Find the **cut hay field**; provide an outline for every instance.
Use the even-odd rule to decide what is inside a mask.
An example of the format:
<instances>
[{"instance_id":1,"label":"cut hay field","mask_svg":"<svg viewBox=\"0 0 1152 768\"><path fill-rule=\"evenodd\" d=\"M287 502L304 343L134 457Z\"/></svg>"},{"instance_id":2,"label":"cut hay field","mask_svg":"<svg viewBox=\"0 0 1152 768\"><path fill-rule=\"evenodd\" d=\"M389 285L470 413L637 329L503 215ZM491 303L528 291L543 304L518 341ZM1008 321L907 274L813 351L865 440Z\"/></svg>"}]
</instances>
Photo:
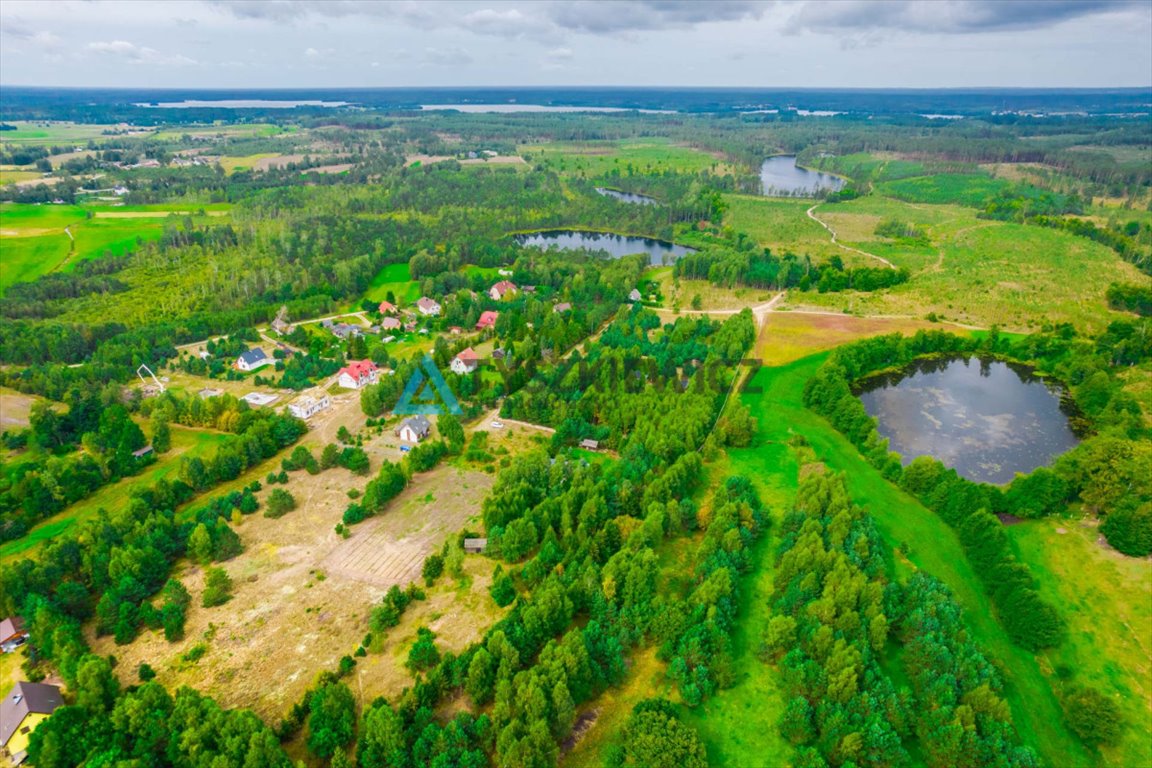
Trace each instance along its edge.
<instances>
[{"instance_id":1,"label":"cut hay field","mask_svg":"<svg viewBox=\"0 0 1152 768\"><path fill-rule=\"evenodd\" d=\"M276 153L258 153L245 156L221 157L218 162L228 175L239 171L263 170L286 156Z\"/></svg>"},{"instance_id":2,"label":"cut hay field","mask_svg":"<svg viewBox=\"0 0 1152 768\"><path fill-rule=\"evenodd\" d=\"M31 167L9 166L2 166L0 169L0 186L4 186L41 178L44 173Z\"/></svg>"},{"instance_id":3,"label":"cut hay field","mask_svg":"<svg viewBox=\"0 0 1152 768\"><path fill-rule=\"evenodd\" d=\"M28 426L30 410L35 403L45 399L38 396L25 394L6 387L0 387L0 431L14 428L20 429Z\"/></svg>"},{"instance_id":4,"label":"cut hay field","mask_svg":"<svg viewBox=\"0 0 1152 768\"><path fill-rule=\"evenodd\" d=\"M755 349L755 356L769 366L779 366L863 338L892 333L911 334L918 330L948 329L948 327L913 318L864 318L837 313L815 314L799 312L778 311L769 313Z\"/></svg>"},{"instance_id":5,"label":"cut hay field","mask_svg":"<svg viewBox=\"0 0 1152 768\"><path fill-rule=\"evenodd\" d=\"M152 664L166 688L188 684L213 696L225 707L249 707L273 723L297 701L321 670L333 670L341 656L351 654L368 631L368 614L392 583L403 584L420 570L396 572L393 579L372 564L358 559L384 543L403 555L403 560L419 563L479 513L480 502L493 481L490 475L443 466L421 475L379 515L356 526L348 540L333 531L349 501L347 490L364 486L366 480L337 467L315 476L294 472L286 487L297 499L297 509L274 521L257 512L235 527L245 547L244 555L223 564L235 583L234 597L226 605L202 609L203 568L182 560L175 573L193 593L184 640L169 644L160 633L147 632L129 646L116 646L109 637L94 640L97 652L114 652L120 662L116 669L125 683L131 682L141 661ZM413 681L402 663L418 623L428 623L439 636L438 646L458 651L478 638L501 614L486 592L493 564L484 558L467 558L467 583L458 586L447 574L424 602L415 604L399 627L393 628L368 657L360 659L353 685L370 698L380 695L394 696ZM199 643L207 647L203 658L192 664L181 656Z\"/></svg>"},{"instance_id":6,"label":"cut hay field","mask_svg":"<svg viewBox=\"0 0 1152 768\"><path fill-rule=\"evenodd\" d=\"M205 223L198 211L205 210L205 216L217 219L228 215L230 208L227 204L200 205L175 203L170 205L126 206L41 205L5 203L0 206L0 291L17 282L31 281L42 275L61 270L66 271L80 261L101 257L109 253L119 255L131 250L141 241L157 240L162 236L167 215L193 215L197 223Z\"/></svg>"},{"instance_id":7,"label":"cut hay field","mask_svg":"<svg viewBox=\"0 0 1152 768\"><path fill-rule=\"evenodd\" d=\"M1119 314L1106 309L1105 291L1112 282L1145 283L1148 278L1103 245L1056 230L976 218L974 210L954 205L912 204L874 195L843 203L821 205L817 214L837 231L843 244L882 255L913 273L910 282L877 293L789 293L789 306L794 308L851 309L854 314L926 316L930 311L948 320L985 327L997 324L1007 329L1034 330L1046 323L1071 322L1087 330L1101 329ZM914 225L926 233L930 247L897 245L874 234L876 223L891 217Z\"/></svg>"},{"instance_id":8,"label":"cut hay field","mask_svg":"<svg viewBox=\"0 0 1152 768\"><path fill-rule=\"evenodd\" d=\"M140 136L152 133L152 129L131 128L127 125L91 124L80 124L62 121L6 121L11 125L16 126L16 130L0 132L0 145L48 146L52 145L83 144L91 139L98 140L113 134Z\"/></svg>"},{"instance_id":9,"label":"cut hay field","mask_svg":"<svg viewBox=\"0 0 1152 768\"><path fill-rule=\"evenodd\" d=\"M728 173L733 170L730 164L708 152L681 145L669 140L654 137L650 138L612 141L560 142L521 145L518 153L532 166L540 164L559 172L590 178L602 177L614 171L627 175L630 168L637 172L656 173L668 170L696 173L702 171Z\"/></svg>"}]
</instances>

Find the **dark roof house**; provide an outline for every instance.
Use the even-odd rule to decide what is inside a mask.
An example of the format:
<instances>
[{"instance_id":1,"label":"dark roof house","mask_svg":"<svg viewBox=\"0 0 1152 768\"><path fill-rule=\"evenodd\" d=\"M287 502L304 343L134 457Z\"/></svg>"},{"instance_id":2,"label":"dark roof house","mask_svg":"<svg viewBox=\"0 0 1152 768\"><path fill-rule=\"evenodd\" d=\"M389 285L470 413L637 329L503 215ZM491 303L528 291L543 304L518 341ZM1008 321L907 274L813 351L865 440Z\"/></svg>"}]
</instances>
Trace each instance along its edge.
<instances>
[{"instance_id":1,"label":"dark roof house","mask_svg":"<svg viewBox=\"0 0 1152 768\"><path fill-rule=\"evenodd\" d=\"M25 719L34 714L49 715L64 703L60 689L55 686L41 683L17 682L0 703L0 744L7 748ZM12 755L14 764L18 764L23 758L24 753L22 749L17 753Z\"/></svg>"}]
</instances>

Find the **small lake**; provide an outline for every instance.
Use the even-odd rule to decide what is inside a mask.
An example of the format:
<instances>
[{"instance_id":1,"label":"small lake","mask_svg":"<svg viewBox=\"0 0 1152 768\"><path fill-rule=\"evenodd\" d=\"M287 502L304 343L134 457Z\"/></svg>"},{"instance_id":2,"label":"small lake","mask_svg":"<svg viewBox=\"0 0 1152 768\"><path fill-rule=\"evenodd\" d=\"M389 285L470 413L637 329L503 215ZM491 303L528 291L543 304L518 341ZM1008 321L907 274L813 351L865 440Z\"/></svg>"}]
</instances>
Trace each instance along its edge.
<instances>
[{"instance_id":1,"label":"small lake","mask_svg":"<svg viewBox=\"0 0 1152 768\"><path fill-rule=\"evenodd\" d=\"M836 191L844 187L844 180L836 176L817 171L810 170L796 166L796 156L775 156L764 161L760 170L762 193L767 196L814 196L820 189Z\"/></svg>"},{"instance_id":2,"label":"small lake","mask_svg":"<svg viewBox=\"0 0 1152 768\"><path fill-rule=\"evenodd\" d=\"M655 239L614 234L573 230L555 230L516 236L517 241L522 245L547 249L605 251L613 258L620 258L624 256L643 253L648 255L650 264L655 265L670 263L680 256L695 252L695 249Z\"/></svg>"},{"instance_id":3,"label":"small lake","mask_svg":"<svg viewBox=\"0 0 1152 768\"><path fill-rule=\"evenodd\" d=\"M595 190L598 194L616 199L626 203L650 205L657 204L659 201L651 197L634 193L624 192L608 188L596 187Z\"/></svg>"},{"instance_id":4,"label":"small lake","mask_svg":"<svg viewBox=\"0 0 1152 768\"><path fill-rule=\"evenodd\" d=\"M869 378L859 396L868 413L879 421L878 433L889 440L889 448L902 456L905 465L918 456L933 456L968 480L997 484L1009 483L1017 472L1026 474L1050 461L1079 443L1060 404L1061 389L1032 374L1026 367L988 359L920 360L905 371Z\"/></svg>"}]
</instances>

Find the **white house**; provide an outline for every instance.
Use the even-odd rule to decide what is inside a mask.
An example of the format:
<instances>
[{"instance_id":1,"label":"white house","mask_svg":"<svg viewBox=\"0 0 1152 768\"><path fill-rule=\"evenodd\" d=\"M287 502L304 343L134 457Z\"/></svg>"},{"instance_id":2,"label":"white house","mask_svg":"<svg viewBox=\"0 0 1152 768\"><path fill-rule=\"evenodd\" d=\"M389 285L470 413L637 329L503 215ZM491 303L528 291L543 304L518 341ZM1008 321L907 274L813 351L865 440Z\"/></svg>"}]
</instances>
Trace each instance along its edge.
<instances>
[{"instance_id":1,"label":"white house","mask_svg":"<svg viewBox=\"0 0 1152 768\"><path fill-rule=\"evenodd\" d=\"M369 360L361 360L359 361L352 361L346 366L338 371L338 382L340 386L349 389L358 389L368 384L373 384L377 382L379 375L379 370L375 363Z\"/></svg>"},{"instance_id":2,"label":"white house","mask_svg":"<svg viewBox=\"0 0 1152 768\"><path fill-rule=\"evenodd\" d=\"M416 443L420 442L430 434L431 428L431 424L424 415L416 415L404 420L401 424L396 433L401 441L409 443Z\"/></svg>"},{"instance_id":3,"label":"white house","mask_svg":"<svg viewBox=\"0 0 1152 768\"><path fill-rule=\"evenodd\" d=\"M469 347L456 355L451 362L451 370L455 373L463 375L475 371L479 364L479 357L473 349Z\"/></svg>"},{"instance_id":4,"label":"white house","mask_svg":"<svg viewBox=\"0 0 1152 768\"><path fill-rule=\"evenodd\" d=\"M299 398L288 406L290 413L297 418L306 419L331 405L331 398L326 394L318 399L308 396L304 396Z\"/></svg>"},{"instance_id":5,"label":"white house","mask_svg":"<svg viewBox=\"0 0 1152 768\"><path fill-rule=\"evenodd\" d=\"M639 290L634 288L630 293L628 299L632 302L638 302L642 300L642 296Z\"/></svg>"},{"instance_id":6,"label":"white house","mask_svg":"<svg viewBox=\"0 0 1152 768\"><path fill-rule=\"evenodd\" d=\"M429 316L438 316L441 311L441 305L428 297L422 297L416 302L416 306L422 315Z\"/></svg>"},{"instance_id":7,"label":"white house","mask_svg":"<svg viewBox=\"0 0 1152 768\"><path fill-rule=\"evenodd\" d=\"M267 356L263 349L259 348L255 348L243 352L237 359L236 364L236 368L242 371L251 371L273 363L273 359Z\"/></svg>"},{"instance_id":8,"label":"white house","mask_svg":"<svg viewBox=\"0 0 1152 768\"><path fill-rule=\"evenodd\" d=\"M491 299L499 301L506 295L515 294L517 290L516 285L510 281L506 280L501 280L492 286L489 291L489 295Z\"/></svg>"}]
</instances>

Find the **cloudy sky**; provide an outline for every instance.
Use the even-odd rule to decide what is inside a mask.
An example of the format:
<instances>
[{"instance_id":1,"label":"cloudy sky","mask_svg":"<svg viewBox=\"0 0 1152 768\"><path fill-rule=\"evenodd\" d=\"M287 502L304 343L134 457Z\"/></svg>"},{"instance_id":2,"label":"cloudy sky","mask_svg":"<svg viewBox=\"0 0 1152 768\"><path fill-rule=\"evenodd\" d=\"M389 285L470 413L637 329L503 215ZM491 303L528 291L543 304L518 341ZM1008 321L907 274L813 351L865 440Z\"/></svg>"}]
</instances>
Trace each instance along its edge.
<instances>
[{"instance_id":1,"label":"cloudy sky","mask_svg":"<svg viewBox=\"0 0 1152 768\"><path fill-rule=\"evenodd\" d=\"M0 3L0 83L7 85L162 87L351 87L509 85L655 85L785 87L1146 86L1152 83L1152 0L700 0L692 3L675 0L459 0L378 2L369 0L5 0Z\"/></svg>"}]
</instances>

